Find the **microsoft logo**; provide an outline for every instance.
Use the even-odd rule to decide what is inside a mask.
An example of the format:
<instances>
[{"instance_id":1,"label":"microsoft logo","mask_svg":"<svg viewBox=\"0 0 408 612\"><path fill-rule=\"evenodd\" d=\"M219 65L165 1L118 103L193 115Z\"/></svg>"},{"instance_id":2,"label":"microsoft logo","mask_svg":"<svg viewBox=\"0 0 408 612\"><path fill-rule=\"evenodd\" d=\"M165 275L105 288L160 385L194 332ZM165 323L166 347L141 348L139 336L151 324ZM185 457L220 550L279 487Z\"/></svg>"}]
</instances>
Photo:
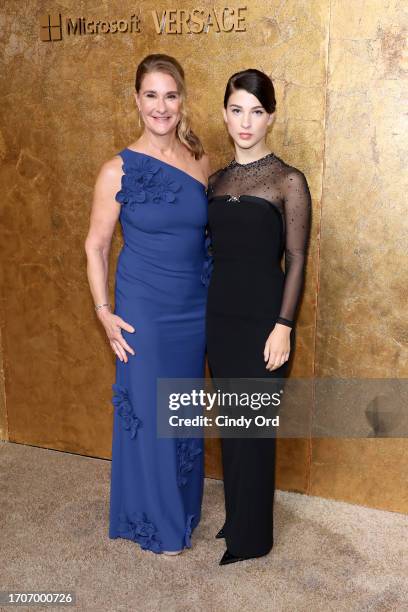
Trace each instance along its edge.
<instances>
[{"instance_id":1,"label":"microsoft logo","mask_svg":"<svg viewBox=\"0 0 408 612\"><path fill-rule=\"evenodd\" d=\"M62 40L62 18L61 14L55 15L45 15L40 18L40 40L45 42L58 41Z\"/></svg>"},{"instance_id":2,"label":"microsoft logo","mask_svg":"<svg viewBox=\"0 0 408 612\"><path fill-rule=\"evenodd\" d=\"M63 25L63 19L61 14L50 14L40 17L40 40L46 42L62 41L63 37L63 33L68 36L123 33L140 33L140 15L132 14L129 19L114 19L112 20L98 19L89 20L83 17L73 18L66 17Z\"/></svg>"}]
</instances>

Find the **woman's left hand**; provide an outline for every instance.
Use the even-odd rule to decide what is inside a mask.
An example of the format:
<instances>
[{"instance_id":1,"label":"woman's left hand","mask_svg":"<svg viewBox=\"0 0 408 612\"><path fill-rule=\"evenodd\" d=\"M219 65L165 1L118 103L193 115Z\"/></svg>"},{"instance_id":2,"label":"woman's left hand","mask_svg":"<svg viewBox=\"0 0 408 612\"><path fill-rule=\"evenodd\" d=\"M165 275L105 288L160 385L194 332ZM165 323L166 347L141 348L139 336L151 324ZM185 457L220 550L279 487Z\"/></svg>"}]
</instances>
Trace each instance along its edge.
<instances>
[{"instance_id":1,"label":"woman's left hand","mask_svg":"<svg viewBox=\"0 0 408 612\"><path fill-rule=\"evenodd\" d=\"M291 328L285 325L278 323L276 323L266 342L264 350L264 361L267 362L266 369L272 371L280 367L289 359L290 349L290 338Z\"/></svg>"}]
</instances>

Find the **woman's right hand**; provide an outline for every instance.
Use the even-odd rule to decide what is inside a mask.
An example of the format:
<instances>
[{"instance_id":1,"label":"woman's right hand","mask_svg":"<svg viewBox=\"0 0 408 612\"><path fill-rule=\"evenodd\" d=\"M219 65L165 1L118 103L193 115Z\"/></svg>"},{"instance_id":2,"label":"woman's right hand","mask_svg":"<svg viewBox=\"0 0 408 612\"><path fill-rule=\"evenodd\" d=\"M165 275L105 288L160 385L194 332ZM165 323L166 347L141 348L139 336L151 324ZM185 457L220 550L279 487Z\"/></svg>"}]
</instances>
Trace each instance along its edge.
<instances>
[{"instance_id":1,"label":"woman's right hand","mask_svg":"<svg viewBox=\"0 0 408 612\"><path fill-rule=\"evenodd\" d=\"M121 328L131 333L135 332L134 327L126 322L119 316L104 308L98 312L98 317L104 327L114 353L118 356L120 360L126 362L127 364L128 358L126 351L135 356L135 352L133 349L126 341L122 335Z\"/></svg>"}]
</instances>

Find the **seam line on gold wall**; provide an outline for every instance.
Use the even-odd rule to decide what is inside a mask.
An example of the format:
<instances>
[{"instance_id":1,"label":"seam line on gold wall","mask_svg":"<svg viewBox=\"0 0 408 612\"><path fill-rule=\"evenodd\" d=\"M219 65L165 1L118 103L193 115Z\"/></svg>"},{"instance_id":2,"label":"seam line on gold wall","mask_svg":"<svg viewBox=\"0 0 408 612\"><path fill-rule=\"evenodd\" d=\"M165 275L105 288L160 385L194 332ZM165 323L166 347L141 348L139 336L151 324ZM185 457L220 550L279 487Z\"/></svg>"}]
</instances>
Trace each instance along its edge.
<instances>
[{"instance_id":1,"label":"seam line on gold wall","mask_svg":"<svg viewBox=\"0 0 408 612\"><path fill-rule=\"evenodd\" d=\"M315 324L313 359L313 379L316 379L316 359L319 312L320 275L321 265L321 241L322 221L324 201L324 191L326 164L326 149L327 127L327 110L330 58L331 28L331 0L328 0L328 26L326 38L325 78L325 92L323 122L323 160L321 176L321 190L318 228L317 255L316 289ZM307 493L311 495L312 487L313 438L311 434L308 441L309 442L308 455L308 472ZM312 409L314 412L315 406L315 389L313 384L313 392Z\"/></svg>"}]
</instances>

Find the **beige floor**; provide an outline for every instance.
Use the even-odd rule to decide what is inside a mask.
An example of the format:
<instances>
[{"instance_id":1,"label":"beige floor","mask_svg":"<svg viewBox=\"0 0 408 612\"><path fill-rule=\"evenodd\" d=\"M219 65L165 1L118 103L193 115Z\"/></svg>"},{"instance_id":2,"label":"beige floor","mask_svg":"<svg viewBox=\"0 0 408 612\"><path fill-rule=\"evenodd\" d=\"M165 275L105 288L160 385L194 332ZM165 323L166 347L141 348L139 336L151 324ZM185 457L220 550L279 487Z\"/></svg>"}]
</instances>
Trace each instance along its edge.
<instances>
[{"instance_id":1,"label":"beige floor","mask_svg":"<svg viewBox=\"0 0 408 612\"><path fill-rule=\"evenodd\" d=\"M217 564L224 550L224 542L213 537L223 520L222 482L213 480L206 481L202 521L193 536L193 548L176 557L168 557L141 550L139 546L127 540L108 538L108 506L110 462L102 460L10 443L0 443L0 516L1 526L0 589L75 590L77 598L75 609L100 612L165 610L176 611L286 611L290 612L367 611L408 611L408 516L291 493L277 491L275 509L275 547L268 557L222 567ZM45 609L37 607L15 609Z\"/></svg>"}]
</instances>

